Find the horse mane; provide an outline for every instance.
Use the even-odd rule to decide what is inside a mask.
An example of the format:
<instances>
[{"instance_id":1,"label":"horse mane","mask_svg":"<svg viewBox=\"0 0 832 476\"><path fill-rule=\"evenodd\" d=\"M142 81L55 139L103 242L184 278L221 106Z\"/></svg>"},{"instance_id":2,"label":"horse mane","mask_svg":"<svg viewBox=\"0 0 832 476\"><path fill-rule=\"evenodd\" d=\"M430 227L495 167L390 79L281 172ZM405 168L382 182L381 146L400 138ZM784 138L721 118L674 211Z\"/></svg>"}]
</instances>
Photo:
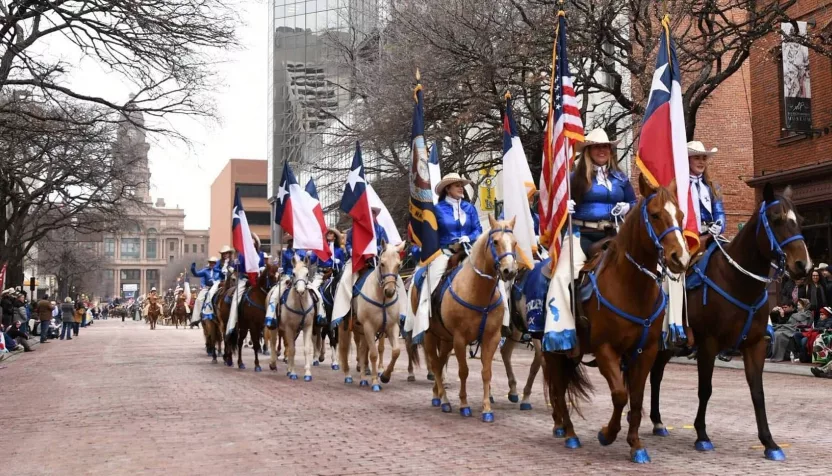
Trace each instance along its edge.
<instances>
[{"instance_id":1,"label":"horse mane","mask_svg":"<svg viewBox=\"0 0 832 476\"><path fill-rule=\"evenodd\" d=\"M614 261L626 259L625 254L631 244L638 242L641 231L641 210L647 197L642 196L628 214L630 219L625 219L614 239L610 241L607 251L607 259ZM669 201L676 204L676 198L664 187L658 187L655 192L656 199L666 202Z\"/></svg>"}]
</instances>

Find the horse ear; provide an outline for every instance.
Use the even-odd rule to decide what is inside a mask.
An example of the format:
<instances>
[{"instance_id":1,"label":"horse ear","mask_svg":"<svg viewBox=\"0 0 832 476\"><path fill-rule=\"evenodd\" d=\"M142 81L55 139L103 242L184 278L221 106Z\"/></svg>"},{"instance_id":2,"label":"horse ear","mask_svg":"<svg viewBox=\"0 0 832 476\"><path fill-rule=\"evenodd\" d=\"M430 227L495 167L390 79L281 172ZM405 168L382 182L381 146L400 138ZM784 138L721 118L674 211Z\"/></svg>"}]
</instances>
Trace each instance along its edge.
<instances>
[{"instance_id":1,"label":"horse ear","mask_svg":"<svg viewBox=\"0 0 832 476\"><path fill-rule=\"evenodd\" d=\"M655 188L643 174L639 174L639 190L640 194L644 197L648 197L656 192L656 186Z\"/></svg>"},{"instance_id":2,"label":"horse ear","mask_svg":"<svg viewBox=\"0 0 832 476\"><path fill-rule=\"evenodd\" d=\"M763 190L763 196L764 202L769 203L775 201L775 197L774 188L771 183L766 183Z\"/></svg>"},{"instance_id":3,"label":"horse ear","mask_svg":"<svg viewBox=\"0 0 832 476\"><path fill-rule=\"evenodd\" d=\"M494 217L492 213L488 215L490 227L492 229L497 228L497 222Z\"/></svg>"},{"instance_id":4,"label":"horse ear","mask_svg":"<svg viewBox=\"0 0 832 476\"><path fill-rule=\"evenodd\" d=\"M397 254L402 252L404 249L406 245L406 242L402 242L402 243L395 247L395 252L396 250Z\"/></svg>"},{"instance_id":5,"label":"horse ear","mask_svg":"<svg viewBox=\"0 0 832 476\"><path fill-rule=\"evenodd\" d=\"M783 198L790 200L792 199L793 194L793 190L791 186L790 185L786 187L782 193Z\"/></svg>"},{"instance_id":6,"label":"horse ear","mask_svg":"<svg viewBox=\"0 0 832 476\"><path fill-rule=\"evenodd\" d=\"M388 244L386 239L382 238L381 241L381 245L382 253L386 247L387 243Z\"/></svg>"},{"instance_id":7,"label":"horse ear","mask_svg":"<svg viewBox=\"0 0 832 476\"><path fill-rule=\"evenodd\" d=\"M673 197L677 197L677 192L678 194L677 187L677 183L675 178L674 178L667 187L668 191L670 192Z\"/></svg>"},{"instance_id":8,"label":"horse ear","mask_svg":"<svg viewBox=\"0 0 832 476\"><path fill-rule=\"evenodd\" d=\"M304 265L308 267L310 264L311 260L309 255L306 255L303 260Z\"/></svg>"}]
</instances>

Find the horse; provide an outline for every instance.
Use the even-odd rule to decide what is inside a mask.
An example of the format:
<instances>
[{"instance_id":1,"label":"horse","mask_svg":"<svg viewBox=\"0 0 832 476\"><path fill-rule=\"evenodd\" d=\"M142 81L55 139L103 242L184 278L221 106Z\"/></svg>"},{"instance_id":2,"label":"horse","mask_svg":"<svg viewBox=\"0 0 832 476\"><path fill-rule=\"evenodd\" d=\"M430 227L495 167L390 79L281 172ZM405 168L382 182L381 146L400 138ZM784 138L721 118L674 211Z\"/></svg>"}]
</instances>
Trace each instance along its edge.
<instances>
[{"instance_id":1,"label":"horse","mask_svg":"<svg viewBox=\"0 0 832 476\"><path fill-rule=\"evenodd\" d=\"M184 328L182 329L187 329L188 325L187 325L189 314L186 309L185 303L185 299L184 295L177 297L171 315L172 320L178 330L180 322Z\"/></svg>"},{"instance_id":2,"label":"horse","mask_svg":"<svg viewBox=\"0 0 832 476\"><path fill-rule=\"evenodd\" d=\"M768 301L767 286L773 280L770 276L770 266L775 263L775 280L787 271L793 279L803 278L813 266L802 236L797 213L791 199L791 188L786 188L780 197L775 196L773 186L765 185L762 200L756 212L730 243L724 246L714 239L703 258L693 266L693 274L688 278L687 317L697 346L698 386L699 405L694 427L697 433L695 449L699 451L712 451L714 447L707 433L705 420L707 405L712 392L712 381L715 357L721 351L729 348L741 351L746 377L754 407L759 439L765 448L764 454L767 459L777 461L785 459L785 454L772 438L767 421L763 384L763 373L767 343ZM651 417L656 435L667 436L667 430L663 425L659 408L661 383L665 366L672 355L672 349L661 353L653 366L651 374Z\"/></svg>"},{"instance_id":3,"label":"horse","mask_svg":"<svg viewBox=\"0 0 832 476\"><path fill-rule=\"evenodd\" d=\"M316 321L313 327L313 334L316 339L315 346L319 362L324 362L326 355L326 341L328 340L331 350L331 367L333 371L341 369L337 362L336 352L338 341L338 327L331 327L334 294L341 277L341 272L334 273L332 269L328 269L325 273L323 283L320 289L324 313L324 321L320 323Z\"/></svg>"},{"instance_id":4,"label":"horse","mask_svg":"<svg viewBox=\"0 0 832 476\"><path fill-rule=\"evenodd\" d=\"M542 350L542 332L529 332L528 325L526 296L522 293L515 299L513 292L510 302L510 319L509 332L500 350L501 356L506 369L509 387L508 400L513 403L520 402L520 410L525 411L532 410L530 399L535 379L544 361ZM529 369L529 373L521 400L517 392L517 381L512 367L511 358L516 344L524 344L531 345L535 353ZM549 404L548 382L544 370L544 401ZM521 282L523 276L532 270L524 270L519 273L516 282Z\"/></svg>"},{"instance_id":5,"label":"horse","mask_svg":"<svg viewBox=\"0 0 832 476\"><path fill-rule=\"evenodd\" d=\"M299 334L303 330L303 346L305 362L304 371L304 381L308 382L312 380L311 366L314 355L312 329L315 318L315 305L311 292L308 288L309 268L309 258L299 259L295 256L292 260L293 272L290 284L282 291L275 326L266 330L266 336L269 343L270 357L270 370L277 370L277 339L279 334L283 337L286 348L285 353L287 361L287 376L292 380L298 379L295 369L295 342Z\"/></svg>"},{"instance_id":6,"label":"horse","mask_svg":"<svg viewBox=\"0 0 832 476\"><path fill-rule=\"evenodd\" d=\"M516 241L513 234L515 219L508 221L499 221L489 214L490 231L481 235L472 246L470 254L460 266L450 266L433 296L432 302L433 308L428 329L424 336L425 354L435 376L432 405L441 407L443 412L450 413L451 409L443 383L443 375L451 350L455 353L458 362L460 383L460 414L466 418L472 415L467 399L468 364L466 358L466 346L474 340L481 346L482 378L483 384L482 421L489 423L495 421L490 402L491 394L492 361L500 340L505 303L498 289L499 280L512 281L517 273L517 266L515 252ZM411 293L411 306L414 302L416 293Z\"/></svg>"},{"instance_id":7,"label":"horse","mask_svg":"<svg viewBox=\"0 0 832 476\"><path fill-rule=\"evenodd\" d=\"M404 243L395 246L382 241L378 265L372 269L360 285L358 296L353 299L353 310L354 318L351 323L342 322L340 331L343 338L338 350L345 377L345 384L352 381L347 360L349 352L349 338L352 331L360 338L356 340L359 362L358 369L362 369L371 377L373 392L381 391L379 380L383 383L388 383L400 353L399 342L400 310L405 303L406 296L398 296L397 283L401 262L400 253L404 247ZM392 358L384 372L378 372L380 357L384 353L383 340L386 335L392 347ZM370 382L362 378L359 386L369 386ZM377 340L379 345L374 345Z\"/></svg>"},{"instance_id":8,"label":"horse","mask_svg":"<svg viewBox=\"0 0 832 476\"><path fill-rule=\"evenodd\" d=\"M146 317L147 321L150 325L150 330L155 330L158 319L162 313L161 305L157 302L151 302L148 307Z\"/></svg>"},{"instance_id":9,"label":"horse","mask_svg":"<svg viewBox=\"0 0 832 476\"><path fill-rule=\"evenodd\" d=\"M270 263L266 263L264 270L260 272L255 285L248 284L239 300L238 319L236 328L226 335L226 351L224 357L227 366L233 365L232 357L235 349L237 353L237 361L239 370L245 370L245 365L242 360L242 350L246 339L250 334L255 360L255 372L262 372L259 362L259 355L262 351L261 344L261 339L265 325L266 307L267 296L272 285L277 282L276 274L279 266ZM227 295L232 300L222 299L221 312L227 319L233 302L233 295L236 289L236 285L229 285Z\"/></svg>"},{"instance_id":10,"label":"horse","mask_svg":"<svg viewBox=\"0 0 832 476\"><path fill-rule=\"evenodd\" d=\"M206 349L212 357L212 363L217 363L217 354L224 355L223 359L227 366L232 366L233 362L228 354L223 352L223 347L228 311L228 305L223 297L229 289L235 288L232 284L232 279L228 278L221 282L213 299L212 305L215 310L213 319L202 319L203 332L205 339ZM226 310L223 314L223 306Z\"/></svg>"},{"instance_id":11,"label":"horse","mask_svg":"<svg viewBox=\"0 0 832 476\"><path fill-rule=\"evenodd\" d=\"M614 407L610 421L598 434L598 440L604 446L614 443L621 426L622 410L630 400L628 441L631 461L637 463L649 462L650 458L638 435L642 414L643 393L647 377L659 350L667 298L661 283L667 271L678 274L685 272L690 258L680 225L684 216L677 205L675 181L668 187L654 187L641 175L638 185L642 196L604 252L594 257L583 269L592 288L592 294L584 303L576 328L580 352L572 357L564 353L545 353L545 372L548 376L553 409L554 436L566 438L565 447L572 449L580 447L567 407L567 399L580 415L578 400L587 398L592 387L581 366L581 352L594 354L600 371L608 383Z\"/></svg>"}]
</instances>

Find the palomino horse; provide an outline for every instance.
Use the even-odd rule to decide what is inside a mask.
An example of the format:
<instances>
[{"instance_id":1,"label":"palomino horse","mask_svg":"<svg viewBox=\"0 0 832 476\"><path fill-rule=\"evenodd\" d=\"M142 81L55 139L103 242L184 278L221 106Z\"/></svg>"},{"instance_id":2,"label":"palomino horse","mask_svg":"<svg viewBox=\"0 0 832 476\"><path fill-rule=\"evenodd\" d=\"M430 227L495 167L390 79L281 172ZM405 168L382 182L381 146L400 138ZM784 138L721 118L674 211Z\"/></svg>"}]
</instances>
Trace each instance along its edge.
<instances>
[{"instance_id":1,"label":"palomino horse","mask_svg":"<svg viewBox=\"0 0 832 476\"><path fill-rule=\"evenodd\" d=\"M364 280L357 297L353 299L354 322L352 326L357 336L362 337L358 343L359 368L367 370L372 381L372 391L377 392L381 390L379 378L383 384L389 382L396 362L400 354L399 341L400 311L405 303L406 296L398 296L397 289L398 274L401 264L400 252L404 249L404 242L397 246L382 242L382 250L377 265ZM340 330L344 338L339 349L340 360L344 370L345 382L350 383L352 379L347 361L349 350L349 336L351 332L349 323L342 323ZM378 372L380 356L384 352L382 344L385 335L389 341L392 349L392 359L382 374ZM362 378L359 386L368 386L369 382ZM374 345L377 339L380 347Z\"/></svg>"},{"instance_id":2,"label":"palomino horse","mask_svg":"<svg viewBox=\"0 0 832 476\"><path fill-rule=\"evenodd\" d=\"M506 338L500 351L505 366L508 379L509 389L508 399L513 403L520 401L520 410L532 410L530 399L535 379L544 361L542 353L541 333L535 333L529 334L526 315L526 298L522 293L517 300L512 297L511 318L509 329L510 334ZM523 391L522 400L518 397L517 388L517 381L512 367L511 358L516 344L532 344L534 351L534 356L530 366L527 381ZM544 400L549 404L548 383L544 370Z\"/></svg>"},{"instance_id":3,"label":"palomino horse","mask_svg":"<svg viewBox=\"0 0 832 476\"><path fill-rule=\"evenodd\" d=\"M460 414L467 417L472 415L467 399L468 364L466 358L466 346L474 340L481 345L482 378L483 382L482 418L483 422L493 422L494 418L490 400L493 357L499 344L505 303L498 289L499 280L510 282L516 276L517 268L514 250L516 243L512 230L516 220L498 221L489 215L490 231L481 235L472 246L469 257L445 277L434 295L434 311L424 338L425 354L435 376L432 405L441 406L443 412L450 412L451 408L443 383L443 374L452 348L458 361L460 384Z\"/></svg>"},{"instance_id":4,"label":"palomino horse","mask_svg":"<svg viewBox=\"0 0 832 476\"><path fill-rule=\"evenodd\" d=\"M768 316L768 284L788 271L793 279L803 278L812 266L791 197L791 189L787 187L780 198L776 197L770 184L764 187L764 199L758 210L738 233L731 243L723 247L720 243L714 242L701 260L693 266L693 275L688 278L688 318L698 349L697 353L699 406L694 426L697 433L695 448L700 451L710 451L714 448L706 432L705 415L711 392L715 357L722 349L740 349L754 408L759 438L765 448L765 458L772 460L783 460L786 456L772 438L767 420L763 387L763 370L766 354L766 340ZM667 431L662 423L659 408L660 386L665 366L670 359L671 350L660 353L651 373L652 401L650 417L654 425L654 434L666 437ZM769 277L772 263L777 267L774 278Z\"/></svg>"},{"instance_id":5,"label":"palomino horse","mask_svg":"<svg viewBox=\"0 0 832 476\"><path fill-rule=\"evenodd\" d=\"M189 317L190 317L186 309L185 302L185 296L183 295L177 297L171 314L171 318L173 322L177 329L178 329L180 322L185 330L188 326L187 324Z\"/></svg>"},{"instance_id":6,"label":"palomino horse","mask_svg":"<svg viewBox=\"0 0 832 476\"><path fill-rule=\"evenodd\" d=\"M238 319L236 328L229 332L226 337L226 348L224 356L225 363L229 366L233 365L233 351L237 350L237 360L238 368L242 370L246 368L242 360L242 351L246 338L250 336L254 353L255 365L255 372L262 372L259 362L259 355L262 351L261 342L265 325L266 307L267 296L272 285L276 284L278 268L276 264L266 263L264 270L260 272L255 284L249 283L239 300ZM228 286L227 297L221 301L220 313L223 317L223 322L227 322L233 300L233 294L236 289L236 284Z\"/></svg>"},{"instance_id":7,"label":"palomino horse","mask_svg":"<svg viewBox=\"0 0 832 476\"><path fill-rule=\"evenodd\" d=\"M285 288L278 289L280 302L276 316L276 323L274 328L266 328L266 338L269 344L270 356L270 370L277 370L277 339L280 334L285 344L285 355L287 362L287 376L292 380L298 380L295 368L296 339L303 330L303 346L305 362L304 369L304 381L312 381L311 369L314 351L312 330L315 317L315 304L311 292L308 287L309 269L309 258L299 259L295 256L292 260L293 272L290 284Z\"/></svg>"},{"instance_id":8,"label":"palomino horse","mask_svg":"<svg viewBox=\"0 0 832 476\"><path fill-rule=\"evenodd\" d=\"M668 188L653 188L642 175L639 182L642 197L606 250L585 267L593 291L591 297L583 305L583 313L578 320L577 331L581 352L595 354L599 369L609 384L614 408L610 421L597 435L602 446L614 442L621 428L622 411L629 399L631 407L627 440L631 448L631 461L644 464L651 461L638 435L642 414L643 393L647 377L659 349L667 297L662 290L662 280L668 268L674 273L684 273L690 259L680 225L683 215L677 205L675 183ZM553 408L554 432L556 437L566 437L566 448L580 448L567 407L567 397L576 409L577 397L586 397L591 387L581 367L580 356L573 358L561 353L545 353L546 365ZM654 274L657 268L661 270L658 276Z\"/></svg>"}]
</instances>

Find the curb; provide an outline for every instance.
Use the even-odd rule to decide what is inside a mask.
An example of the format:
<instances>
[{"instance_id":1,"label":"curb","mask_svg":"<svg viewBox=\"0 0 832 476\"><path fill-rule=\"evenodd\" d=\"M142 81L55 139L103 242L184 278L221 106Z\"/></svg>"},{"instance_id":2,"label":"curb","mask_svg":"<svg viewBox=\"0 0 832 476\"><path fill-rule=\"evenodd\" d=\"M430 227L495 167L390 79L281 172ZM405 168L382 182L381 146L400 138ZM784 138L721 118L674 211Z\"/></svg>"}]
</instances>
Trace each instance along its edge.
<instances>
[{"instance_id":1,"label":"curb","mask_svg":"<svg viewBox=\"0 0 832 476\"><path fill-rule=\"evenodd\" d=\"M810 370L811 366L790 364L774 363L766 361L764 368L764 372L794 375L799 376L814 377ZM732 361L726 363L716 358L715 367L720 368L725 368L739 370L744 370L743 360L736 356ZM697 360L691 360L684 357L675 357L670 360L670 363L684 365L695 365Z\"/></svg>"}]
</instances>

